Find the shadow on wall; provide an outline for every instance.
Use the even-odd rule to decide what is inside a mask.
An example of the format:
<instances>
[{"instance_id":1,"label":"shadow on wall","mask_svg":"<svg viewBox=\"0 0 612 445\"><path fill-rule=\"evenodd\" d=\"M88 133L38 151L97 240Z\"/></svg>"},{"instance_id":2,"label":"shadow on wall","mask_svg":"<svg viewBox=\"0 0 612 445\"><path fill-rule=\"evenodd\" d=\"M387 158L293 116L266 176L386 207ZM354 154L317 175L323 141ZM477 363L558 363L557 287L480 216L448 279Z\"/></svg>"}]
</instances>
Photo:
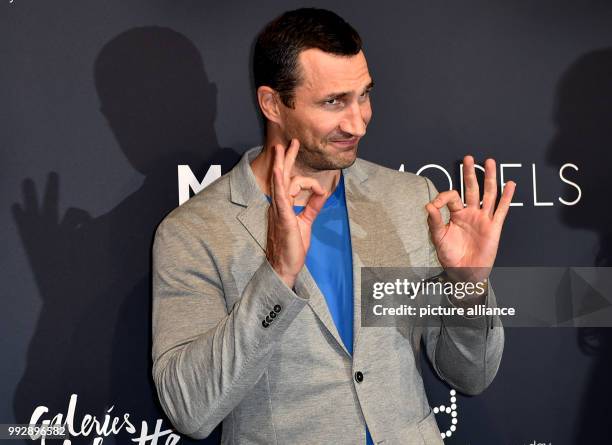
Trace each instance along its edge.
<instances>
[{"instance_id":1,"label":"shadow on wall","mask_svg":"<svg viewBox=\"0 0 612 445\"><path fill-rule=\"evenodd\" d=\"M591 266L612 266L612 211L609 207L612 155L612 48L606 48L580 56L564 73L558 85L554 115L556 134L548 149L547 160L552 166L559 167L568 159L574 160L580 171L582 198L574 208L559 206L563 223L572 228L594 231L599 235L599 251ZM612 420L612 412L609 408L609 399L612 392L612 328L579 328L577 332L580 351L594 358L580 409L576 410L580 416L577 420L574 443L610 443L607 430ZM575 196L575 189L567 191L567 196Z\"/></svg>"},{"instance_id":2,"label":"shadow on wall","mask_svg":"<svg viewBox=\"0 0 612 445\"><path fill-rule=\"evenodd\" d=\"M222 164L224 173L238 161L239 155L232 150L219 148L214 128L217 89L208 80L200 54L191 41L173 30L157 27L133 28L115 37L103 47L95 62L95 83L101 104L101 111L132 167L145 176L144 185L105 214L93 219L85 209L71 208L61 218L59 214L60 179L55 171L49 174L42 198L30 178L23 180L23 203L14 203L12 210L42 298L42 311L28 351L26 368L12 401L18 423L28 423L35 407L42 404L49 408L48 420L57 413L66 413L71 393L79 395L74 423L79 427L83 416L88 413L102 420L107 410L114 406L111 416L122 417L127 412L139 433L141 420L147 420L149 432L155 428L155 420L163 417L151 376L151 334L150 254L155 229L164 216L178 204L177 164L188 164L199 179L203 178L210 164ZM218 443L220 426L207 441L199 443ZM84 443L91 443L95 429ZM111 435L103 441L113 443Z\"/></svg>"}]
</instances>

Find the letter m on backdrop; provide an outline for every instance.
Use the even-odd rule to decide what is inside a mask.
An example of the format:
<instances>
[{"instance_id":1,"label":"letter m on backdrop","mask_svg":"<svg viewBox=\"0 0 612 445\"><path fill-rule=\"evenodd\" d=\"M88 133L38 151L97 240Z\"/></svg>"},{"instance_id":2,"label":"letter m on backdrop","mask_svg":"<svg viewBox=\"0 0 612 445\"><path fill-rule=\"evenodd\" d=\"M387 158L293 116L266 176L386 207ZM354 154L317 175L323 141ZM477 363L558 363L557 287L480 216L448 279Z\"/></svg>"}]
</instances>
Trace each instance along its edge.
<instances>
[{"instance_id":1,"label":"letter m on backdrop","mask_svg":"<svg viewBox=\"0 0 612 445\"><path fill-rule=\"evenodd\" d=\"M209 168L201 182L198 180L193 173L189 165L178 165L178 183L179 205L180 205L189 200L191 190L195 195L215 180L221 177L221 165L213 164Z\"/></svg>"}]
</instances>

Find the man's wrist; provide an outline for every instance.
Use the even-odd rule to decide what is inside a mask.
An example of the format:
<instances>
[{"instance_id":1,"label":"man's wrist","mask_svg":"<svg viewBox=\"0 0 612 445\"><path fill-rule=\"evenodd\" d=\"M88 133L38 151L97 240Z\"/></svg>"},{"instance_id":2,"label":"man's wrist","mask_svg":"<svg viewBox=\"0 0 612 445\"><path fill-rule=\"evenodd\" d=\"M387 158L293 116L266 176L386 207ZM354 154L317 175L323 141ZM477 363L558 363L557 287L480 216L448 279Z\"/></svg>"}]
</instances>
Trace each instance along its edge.
<instances>
[{"instance_id":1,"label":"man's wrist","mask_svg":"<svg viewBox=\"0 0 612 445\"><path fill-rule=\"evenodd\" d=\"M290 275L285 274L279 271L279 267L275 264L268 258L266 256L266 260L270 263L270 265L279 278L291 289L295 292L294 285L295 287L296 276Z\"/></svg>"},{"instance_id":2,"label":"man's wrist","mask_svg":"<svg viewBox=\"0 0 612 445\"><path fill-rule=\"evenodd\" d=\"M478 305L486 304L489 287L489 281L487 277L476 281L473 278L465 280L461 278L461 274L449 272L445 270L437 276L437 280L443 284L443 286L448 285L452 286L453 292L446 294L450 303L458 307L468 308Z\"/></svg>"}]
</instances>

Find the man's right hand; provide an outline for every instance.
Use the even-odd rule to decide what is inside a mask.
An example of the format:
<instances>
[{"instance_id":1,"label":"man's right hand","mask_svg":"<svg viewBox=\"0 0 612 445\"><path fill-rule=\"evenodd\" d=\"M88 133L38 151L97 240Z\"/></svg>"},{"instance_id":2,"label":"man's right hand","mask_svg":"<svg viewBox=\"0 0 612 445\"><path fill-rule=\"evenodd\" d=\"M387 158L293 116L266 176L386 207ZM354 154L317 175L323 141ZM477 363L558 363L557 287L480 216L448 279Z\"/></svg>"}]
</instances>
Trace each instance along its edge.
<instances>
[{"instance_id":1,"label":"man's right hand","mask_svg":"<svg viewBox=\"0 0 612 445\"><path fill-rule=\"evenodd\" d=\"M274 162L270 181L271 199L271 204L268 211L268 229L267 236L266 257L274 269L288 287L293 288L297 276L305 262L306 254L310 245L312 225L329 195L315 179L297 175L292 177L291 173L299 148L299 143L298 139L292 139L288 150L281 144L274 145ZM293 208L295 198L303 190L309 190L311 194L307 203L302 212L296 215Z\"/></svg>"}]
</instances>

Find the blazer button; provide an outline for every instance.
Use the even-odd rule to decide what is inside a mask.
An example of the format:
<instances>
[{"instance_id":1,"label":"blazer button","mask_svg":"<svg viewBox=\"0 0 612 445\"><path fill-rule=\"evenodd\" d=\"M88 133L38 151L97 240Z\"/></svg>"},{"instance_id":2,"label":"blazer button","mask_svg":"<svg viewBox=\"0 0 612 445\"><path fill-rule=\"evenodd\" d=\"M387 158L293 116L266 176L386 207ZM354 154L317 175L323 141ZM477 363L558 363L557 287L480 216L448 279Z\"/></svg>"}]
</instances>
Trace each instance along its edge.
<instances>
[{"instance_id":1,"label":"blazer button","mask_svg":"<svg viewBox=\"0 0 612 445\"><path fill-rule=\"evenodd\" d=\"M269 315L271 318L275 318L277 315L274 311L270 311Z\"/></svg>"},{"instance_id":2,"label":"blazer button","mask_svg":"<svg viewBox=\"0 0 612 445\"><path fill-rule=\"evenodd\" d=\"M281 306L277 304L277 306L276 304L273 308L274 312L279 313L281 310Z\"/></svg>"},{"instance_id":3,"label":"blazer button","mask_svg":"<svg viewBox=\"0 0 612 445\"><path fill-rule=\"evenodd\" d=\"M356 381L359 383L363 381L363 376L362 372L358 371L356 371L354 376Z\"/></svg>"},{"instance_id":4,"label":"blazer button","mask_svg":"<svg viewBox=\"0 0 612 445\"><path fill-rule=\"evenodd\" d=\"M269 323L264 320L262 322L263 327L265 328L269 327Z\"/></svg>"},{"instance_id":5,"label":"blazer button","mask_svg":"<svg viewBox=\"0 0 612 445\"><path fill-rule=\"evenodd\" d=\"M271 323L272 319L271 320L270 316L266 316L265 320L267 323Z\"/></svg>"}]
</instances>

